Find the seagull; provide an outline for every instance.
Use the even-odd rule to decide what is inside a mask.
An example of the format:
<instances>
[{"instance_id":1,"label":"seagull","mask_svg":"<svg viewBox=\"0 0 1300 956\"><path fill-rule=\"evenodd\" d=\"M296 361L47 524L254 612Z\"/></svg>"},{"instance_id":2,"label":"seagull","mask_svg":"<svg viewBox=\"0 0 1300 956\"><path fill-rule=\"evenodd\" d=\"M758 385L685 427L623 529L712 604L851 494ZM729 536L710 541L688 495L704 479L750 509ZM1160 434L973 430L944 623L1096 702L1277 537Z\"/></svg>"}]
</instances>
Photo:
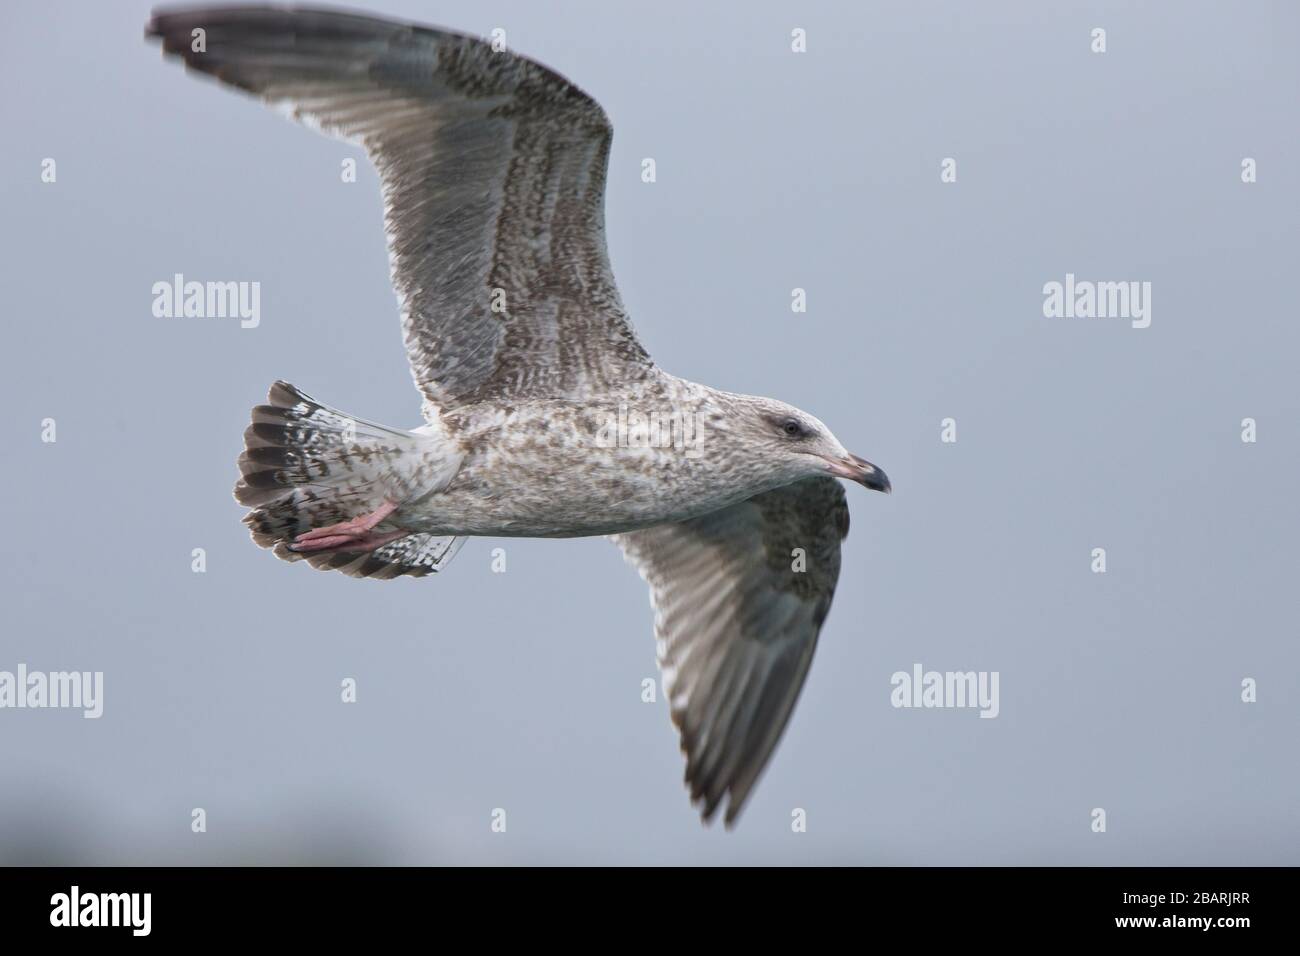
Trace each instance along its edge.
<instances>
[{"instance_id":1,"label":"seagull","mask_svg":"<svg viewBox=\"0 0 1300 956\"><path fill-rule=\"evenodd\" d=\"M686 786L706 825L724 803L727 829L735 823L790 718L832 601L850 518L840 478L889 493L885 471L849 452L817 417L775 399L730 393L672 376L652 361L632 330L612 274L604 232L604 191L613 128L599 104L561 75L498 44L462 34L334 10L259 6L157 10L145 33L188 67L255 96L325 134L362 145L380 175L392 280L400 306L403 336L426 424L408 431L347 415L281 380L252 412L234 493L254 542L282 559L363 578L422 576L444 569L467 536L612 537L649 585L663 690L686 757Z\"/></svg>"}]
</instances>

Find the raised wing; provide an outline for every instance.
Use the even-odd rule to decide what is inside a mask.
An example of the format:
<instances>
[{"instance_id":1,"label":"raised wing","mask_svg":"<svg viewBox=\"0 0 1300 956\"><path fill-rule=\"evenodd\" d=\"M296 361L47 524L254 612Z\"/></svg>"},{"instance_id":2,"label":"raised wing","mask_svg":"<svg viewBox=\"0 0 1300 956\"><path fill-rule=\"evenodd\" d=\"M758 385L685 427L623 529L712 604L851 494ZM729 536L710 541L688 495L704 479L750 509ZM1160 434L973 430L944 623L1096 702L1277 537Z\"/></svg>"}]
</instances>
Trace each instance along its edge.
<instances>
[{"instance_id":1,"label":"raised wing","mask_svg":"<svg viewBox=\"0 0 1300 956\"><path fill-rule=\"evenodd\" d=\"M238 7L155 11L146 32L193 68L288 110L293 117L332 135L362 143L381 175L393 282L402 307L404 335L414 379L428 401L451 406L489 399L600 394L654 373L654 366L627 322L609 265L604 233L604 187L612 130L601 107L567 80L542 65L468 36L358 15L317 9Z\"/></svg>"},{"instance_id":2,"label":"raised wing","mask_svg":"<svg viewBox=\"0 0 1300 956\"><path fill-rule=\"evenodd\" d=\"M849 517L843 488L834 478L808 478L696 519L614 536L650 586L664 687L687 760L685 779L706 823L727 795L726 824L733 824L781 736L807 674L821 626L829 610L840 569L840 542L848 533Z\"/></svg>"}]
</instances>

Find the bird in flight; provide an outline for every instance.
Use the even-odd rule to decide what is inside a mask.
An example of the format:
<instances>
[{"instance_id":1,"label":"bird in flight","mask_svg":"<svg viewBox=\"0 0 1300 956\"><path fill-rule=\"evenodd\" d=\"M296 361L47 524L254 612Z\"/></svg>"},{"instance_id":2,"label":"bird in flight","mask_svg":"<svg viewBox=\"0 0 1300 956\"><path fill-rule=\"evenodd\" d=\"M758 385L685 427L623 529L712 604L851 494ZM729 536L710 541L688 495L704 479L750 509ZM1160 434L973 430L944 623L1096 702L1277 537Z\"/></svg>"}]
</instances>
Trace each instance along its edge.
<instances>
[{"instance_id":1,"label":"bird in flight","mask_svg":"<svg viewBox=\"0 0 1300 956\"><path fill-rule=\"evenodd\" d=\"M642 348L624 311L611 269L604 233L604 189L613 130L602 108L568 80L537 62L467 35L333 10L270 7L155 10L145 33L188 67L253 95L327 134L363 145L381 178L392 280L400 305L404 340L426 424L411 430L377 424L330 408L286 382L276 382L247 427L235 493L254 541L284 560L377 580L440 571L467 536L612 536L650 586L663 688L680 734L690 798L708 823L725 800L725 822L734 824L790 717L835 590L849 517L841 478L888 493L884 471L849 452L817 417L774 399L725 392L665 373Z\"/></svg>"}]
</instances>

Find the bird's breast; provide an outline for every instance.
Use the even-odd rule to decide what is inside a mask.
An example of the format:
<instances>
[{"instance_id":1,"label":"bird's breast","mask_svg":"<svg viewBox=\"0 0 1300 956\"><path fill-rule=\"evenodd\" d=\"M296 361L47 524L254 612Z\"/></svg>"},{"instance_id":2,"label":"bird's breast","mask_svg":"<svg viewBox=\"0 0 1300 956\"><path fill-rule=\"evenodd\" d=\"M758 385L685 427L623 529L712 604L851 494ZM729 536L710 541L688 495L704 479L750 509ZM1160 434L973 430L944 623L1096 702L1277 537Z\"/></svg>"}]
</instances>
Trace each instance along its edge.
<instances>
[{"instance_id":1,"label":"bird's breast","mask_svg":"<svg viewBox=\"0 0 1300 956\"><path fill-rule=\"evenodd\" d=\"M422 518L435 524L416 528L446 533L551 537L607 534L679 520L722 507L749 495L738 481L730 482L699 409L690 403L661 402L648 409L626 402L605 403L533 402L506 409L484 409L462 419L461 440L466 449L465 463L445 490L421 503Z\"/></svg>"}]
</instances>

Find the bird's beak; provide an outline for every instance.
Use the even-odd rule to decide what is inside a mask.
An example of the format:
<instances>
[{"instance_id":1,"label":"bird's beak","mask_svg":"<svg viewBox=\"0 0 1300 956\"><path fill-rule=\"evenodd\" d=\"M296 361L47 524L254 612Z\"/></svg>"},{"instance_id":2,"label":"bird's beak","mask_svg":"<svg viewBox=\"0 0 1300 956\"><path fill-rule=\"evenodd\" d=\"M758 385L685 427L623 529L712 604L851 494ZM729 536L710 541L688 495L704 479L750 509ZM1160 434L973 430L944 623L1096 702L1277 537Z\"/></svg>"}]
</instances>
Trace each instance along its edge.
<instances>
[{"instance_id":1,"label":"bird's beak","mask_svg":"<svg viewBox=\"0 0 1300 956\"><path fill-rule=\"evenodd\" d=\"M850 454L843 458L827 458L830 474L860 483L866 488L887 493L891 493L891 484L884 471L871 463L855 455Z\"/></svg>"}]
</instances>

